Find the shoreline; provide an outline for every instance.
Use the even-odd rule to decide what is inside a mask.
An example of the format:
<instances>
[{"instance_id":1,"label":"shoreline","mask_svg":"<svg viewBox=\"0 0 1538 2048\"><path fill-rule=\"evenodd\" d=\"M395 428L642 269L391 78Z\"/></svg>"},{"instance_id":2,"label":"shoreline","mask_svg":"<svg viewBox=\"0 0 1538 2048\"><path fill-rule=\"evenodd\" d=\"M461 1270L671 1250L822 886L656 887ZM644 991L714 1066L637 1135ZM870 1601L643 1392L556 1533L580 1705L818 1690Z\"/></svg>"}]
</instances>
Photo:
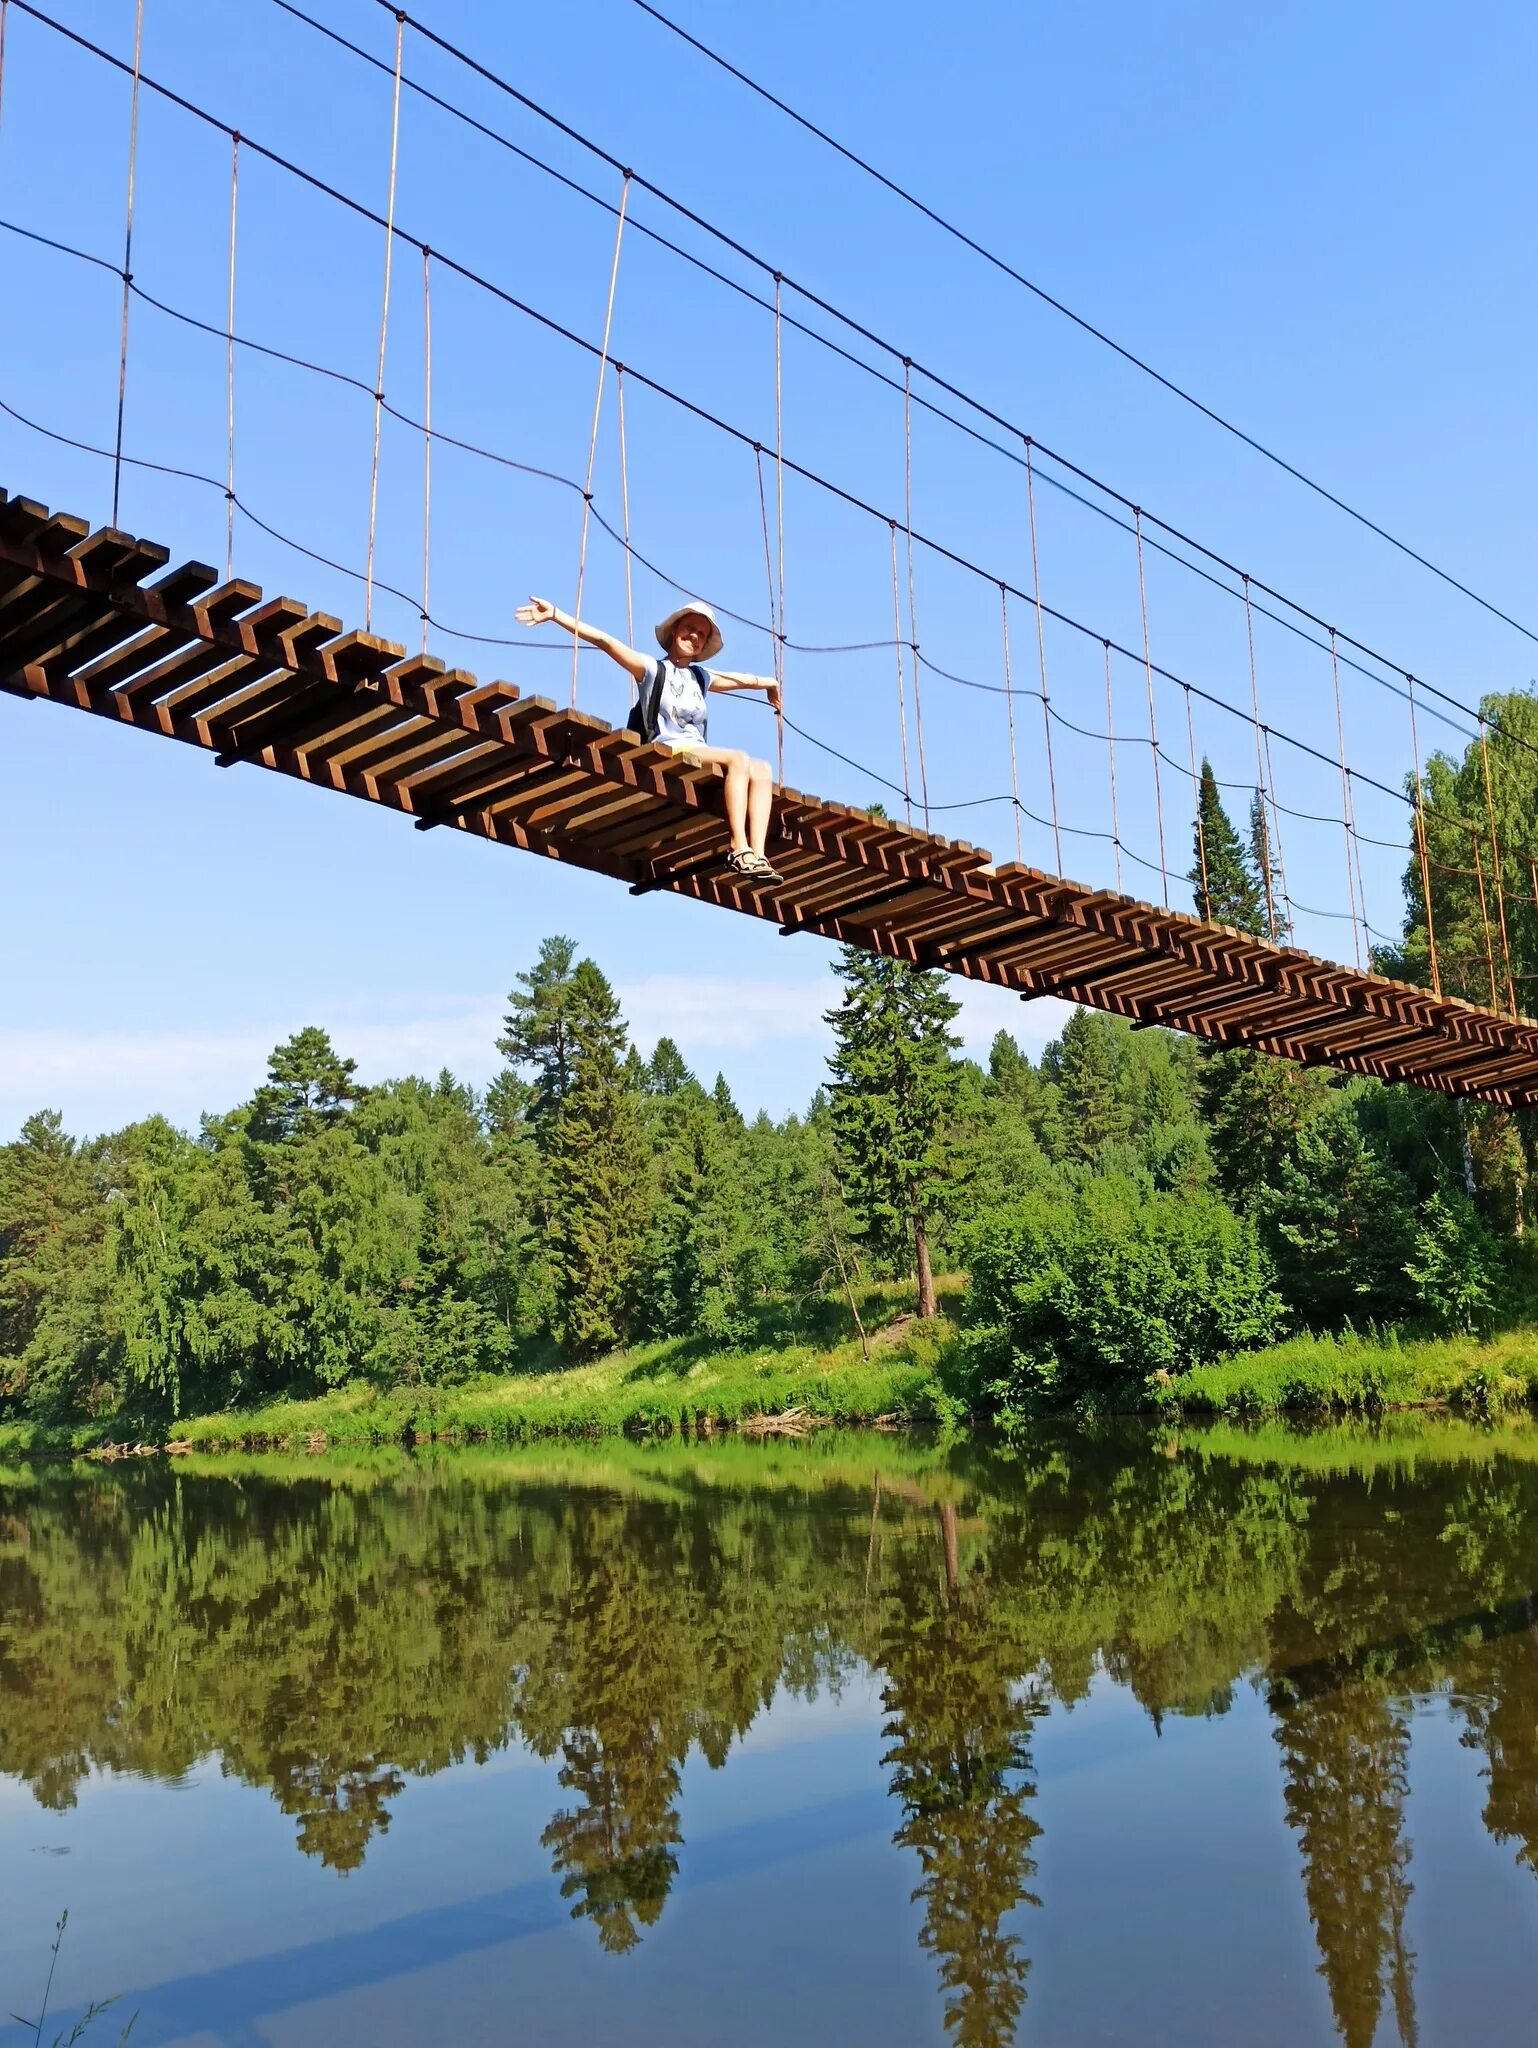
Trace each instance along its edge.
<instances>
[{"instance_id":1,"label":"shoreline","mask_svg":"<svg viewBox=\"0 0 1538 2048\"><path fill-rule=\"evenodd\" d=\"M116 1416L80 1423L0 1422L0 1455L113 1458L227 1451L321 1451L335 1447L423 1443L459 1445L614 1438L800 1437L826 1427L906 1429L927 1424L982 1435L998 1425L977 1403L955 1326L943 1318L927 1325L900 1317L873 1334L868 1358L856 1343L702 1355L684 1339L613 1355L590 1365L437 1387L347 1386L317 1398L166 1420ZM1265 1351L1235 1355L1104 1406L1094 1416L1153 1422L1336 1419L1419 1411L1489 1418L1538 1405L1538 1326L1526 1325L1487 1337L1413 1337L1394 1332L1294 1337ZM1041 1412L1042 1423L1075 1419L1067 1409Z\"/></svg>"}]
</instances>

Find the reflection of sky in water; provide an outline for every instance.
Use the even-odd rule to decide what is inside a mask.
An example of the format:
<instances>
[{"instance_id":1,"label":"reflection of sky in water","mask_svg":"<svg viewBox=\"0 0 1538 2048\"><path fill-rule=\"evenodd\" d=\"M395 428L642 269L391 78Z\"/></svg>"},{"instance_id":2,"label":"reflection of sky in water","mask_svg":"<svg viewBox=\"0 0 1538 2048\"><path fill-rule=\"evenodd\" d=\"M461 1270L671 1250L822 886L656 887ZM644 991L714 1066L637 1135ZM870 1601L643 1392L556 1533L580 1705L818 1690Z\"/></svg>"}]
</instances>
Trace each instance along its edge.
<instances>
[{"instance_id":1,"label":"reflection of sky in water","mask_svg":"<svg viewBox=\"0 0 1538 2048\"><path fill-rule=\"evenodd\" d=\"M1017 2039L1067 2048L1097 2042L1377 2047L1400 2039L1411 1996L1421 2042L1527 2042L1538 1972L1531 1936L1538 1880L1486 1826L1489 1758L1445 1682L1488 1693L1492 1656L1530 1730L1538 1716L1538 1666L1528 1631L1458 1650L1460 1620L1480 1604L1453 1564L1472 1500L1503 1528L1506 1563L1537 1559L1538 1487L1526 1465L1484 1467L1466 1497L1444 1467L1424 1477L1307 1479L1296 1586L1257 1570L1254 1613L1228 1587L1182 1627L1178 1668L1150 1610L1152 1648L1127 1641L1141 1594L1153 1611L1162 1591L1150 1556L1136 1569L1107 1552L1093 1474L1072 1500L1036 1501L1053 1528L1000 1531L1001 1470L971 1499L976 1472L941 1474L932 1458L905 1483L895 1464L873 1583L916 1629L910 1719L945 1654L921 1645L986 1580L994 1603L1019 1595L1037 1566L1062 1599L1060 1543L1100 1541L1101 1562L1074 1596L1119 1612L1115 1638L1092 1644L1071 1707L1005 1673L1027 1743L1024 1853L1033 1867L999 1929L1030 1960ZM664 1905L627 1954L603 1953L592 1921L573 1918L542 1835L578 1795L522 1744L406 1780L357 1867L343 1874L296 1850L296 1825L264 1785L244 1784L207 1759L174 1781L90 1769L71 1809L46 1811L14 1777L0 1777L0 2010L35 2011L57 1911L70 1908L53 2003L66 2022L86 1998L120 1990L123 2003L86 2038L96 2048L137 2008L134 2047L470 2042L732 2044L946 2041L940 1956L926 1946L919 1854L892 1841L905 1812L891 1791L893 1741L868 1641L837 1687L807 1699L780 1687L716 1770L692 1747L672 1801L681 1836ZM781 1555L732 1556L726 1575L803 1568L805 1536L849 1560L852 1616L872 1618L866 1530L844 1487L827 1500L758 1498L791 1538ZM1316 1928L1329 1883L1350 1872L1397 1904L1399 2016L1392 1955L1364 1951L1361 1927ZM725 1487L650 1508L655 1530L686 1514L696 1546L715 1528ZM0 1574L0 1703L17 1684L22 1609ZM1199 1711L1224 1657L1214 1613L1250 1644L1223 1712ZM959 1583L947 1589L944 1545L924 1488L962 1498ZM1272 1667L1302 1673L1290 1702L1249 1677L1272 1641ZM68 1518L97 1481L51 1489L46 1514ZM956 1835L976 1864L1003 1803L983 1798L984 1833ZM1213 1467L1191 1467L1194 1549ZM1435 1672L1412 1668L1428 1621L1442 1660ZM1538 1799L1526 1758L1500 1796ZM1272 1600L1316 1601L1312 1635ZM435 1505L454 1519L453 1467L434 1481ZM464 1486L466 1516L484 1512L485 1480ZM1397 1782L1388 1834L1372 1797ZM580 1529L581 1500L550 1506L545 1511ZM326 1748L323 1683L313 1710L317 1752ZM987 2030L948 2037L982 2048L1010 2037ZM1288 1779L1313 1788L1288 1823ZM180 1512L197 1521L198 1481L185 1481ZM935 1698L970 1697L959 1669ZM1175 1703L1149 1711L1155 1674ZM497 1512L519 1507L506 1476ZM8 2023L0 2048L32 2038ZM1353 1659L1342 1685L1328 1657Z\"/></svg>"}]
</instances>

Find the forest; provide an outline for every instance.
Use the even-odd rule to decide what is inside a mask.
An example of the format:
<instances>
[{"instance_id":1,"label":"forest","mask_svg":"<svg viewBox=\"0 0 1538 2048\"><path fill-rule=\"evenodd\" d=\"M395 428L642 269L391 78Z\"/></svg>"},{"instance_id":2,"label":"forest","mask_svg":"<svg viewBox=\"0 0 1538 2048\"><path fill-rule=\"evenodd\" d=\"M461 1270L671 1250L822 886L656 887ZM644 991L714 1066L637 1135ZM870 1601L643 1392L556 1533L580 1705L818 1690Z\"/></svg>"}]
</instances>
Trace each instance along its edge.
<instances>
[{"instance_id":1,"label":"forest","mask_svg":"<svg viewBox=\"0 0 1538 2048\"><path fill-rule=\"evenodd\" d=\"M640 1341L686 1334L728 1351L759 1339L772 1304L778 1330L814 1334L859 1281L906 1280L920 1319L937 1315L936 1272L968 1276L944 1344L952 1382L970 1412L1006 1415L1121 1398L1291 1332L1410 1326L1474 1331L1521 1312L1529 1293L1525 1209L1536 1134L1530 1117L1216 1047L1079 1009L1035 1061L1001 1031L984 1064L961 1056L946 977L845 949L829 1023L828 1080L801 1115L744 1117L724 1076L694 1075L671 1040L636 1046L608 977L568 937L550 936L514 979L497 1048L505 1064L483 1093L444 1073L364 1086L344 1048L310 1025L276 1048L253 1096L181 1132L159 1115L86 1139L41 1108L0 1151L0 1414L54 1421L124 1414L159 1419L319 1394L360 1380L382 1387L446 1385L594 1359ZM1262 805L1240 832L1204 763L1189 872L1200 913L1280 941L1289 937ZM1446 860L1406 862L1404 941L1376 964L1411 981L1428 978L1426 875L1444 987L1477 1000L1494 964L1488 926L1449 846ZM1472 806L1482 762L1427 762L1425 828ZM1514 979L1538 976L1538 910L1512 897L1507 932ZM1508 748L1493 793L1502 830L1521 843L1528 817ZM1527 694L1486 698L1485 717L1538 740L1538 700Z\"/></svg>"}]
</instances>

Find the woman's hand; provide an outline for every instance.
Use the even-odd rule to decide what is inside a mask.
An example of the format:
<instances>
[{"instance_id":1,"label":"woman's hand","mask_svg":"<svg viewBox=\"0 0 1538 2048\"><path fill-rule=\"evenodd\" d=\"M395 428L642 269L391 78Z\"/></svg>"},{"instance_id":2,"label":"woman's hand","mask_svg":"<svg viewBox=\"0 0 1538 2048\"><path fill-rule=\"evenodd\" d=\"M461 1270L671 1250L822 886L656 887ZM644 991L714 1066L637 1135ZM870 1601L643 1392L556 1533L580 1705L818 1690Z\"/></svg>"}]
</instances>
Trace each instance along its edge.
<instances>
[{"instance_id":1,"label":"woman's hand","mask_svg":"<svg viewBox=\"0 0 1538 2048\"><path fill-rule=\"evenodd\" d=\"M516 609L515 616L518 623L533 627L555 622L558 616L557 609L550 601L531 596L527 602Z\"/></svg>"},{"instance_id":2,"label":"woman's hand","mask_svg":"<svg viewBox=\"0 0 1538 2048\"><path fill-rule=\"evenodd\" d=\"M769 706L778 714L782 708L782 689L780 683L775 680L768 680L765 685L765 693Z\"/></svg>"}]
</instances>

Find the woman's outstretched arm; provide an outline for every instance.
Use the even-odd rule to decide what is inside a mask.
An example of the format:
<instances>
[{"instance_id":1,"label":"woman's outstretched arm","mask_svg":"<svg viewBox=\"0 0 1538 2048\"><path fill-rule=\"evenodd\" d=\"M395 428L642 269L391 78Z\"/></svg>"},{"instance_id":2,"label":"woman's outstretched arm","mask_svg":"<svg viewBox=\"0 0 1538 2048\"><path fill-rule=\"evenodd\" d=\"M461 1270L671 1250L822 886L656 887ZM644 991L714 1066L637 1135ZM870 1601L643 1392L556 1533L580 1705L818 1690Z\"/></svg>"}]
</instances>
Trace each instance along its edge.
<instances>
[{"instance_id":1,"label":"woman's outstretched arm","mask_svg":"<svg viewBox=\"0 0 1538 2048\"><path fill-rule=\"evenodd\" d=\"M527 603L517 608L515 616L519 624L530 626L551 624L567 632L574 632L577 637L609 655L637 681L644 680L651 667L651 660L604 630L575 619L546 600L531 596Z\"/></svg>"},{"instance_id":2,"label":"woman's outstretched arm","mask_svg":"<svg viewBox=\"0 0 1538 2048\"><path fill-rule=\"evenodd\" d=\"M773 678L714 669L711 673L711 687L713 691L730 692L742 690L763 691L772 708L779 709L781 694L780 684Z\"/></svg>"}]
</instances>

